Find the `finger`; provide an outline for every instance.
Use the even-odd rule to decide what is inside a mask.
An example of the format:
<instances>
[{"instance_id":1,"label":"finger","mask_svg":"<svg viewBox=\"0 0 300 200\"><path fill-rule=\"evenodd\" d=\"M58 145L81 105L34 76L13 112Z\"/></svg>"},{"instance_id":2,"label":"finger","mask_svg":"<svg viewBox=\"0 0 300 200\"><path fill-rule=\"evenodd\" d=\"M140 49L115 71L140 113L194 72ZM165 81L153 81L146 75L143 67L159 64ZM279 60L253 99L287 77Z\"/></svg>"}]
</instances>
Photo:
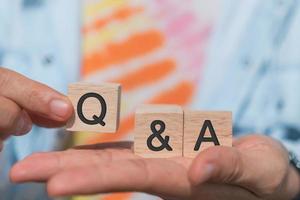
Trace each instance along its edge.
<instances>
[{"instance_id":1,"label":"finger","mask_svg":"<svg viewBox=\"0 0 300 200\"><path fill-rule=\"evenodd\" d=\"M50 88L42 84L29 79L17 73L4 68L0 68L0 95L4 96L14 101L19 105L30 112L56 121L61 121L65 122L72 115L73 109L71 104L69 100L65 96Z\"/></svg>"},{"instance_id":2,"label":"finger","mask_svg":"<svg viewBox=\"0 0 300 200\"><path fill-rule=\"evenodd\" d=\"M65 126L66 122L64 121L59 121L50 119L46 117L40 116L36 114L32 113L29 113L29 115L32 121L35 125L44 127L49 128L54 128L61 127Z\"/></svg>"},{"instance_id":3,"label":"finger","mask_svg":"<svg viewBox=\"0 0 300 200\"><path fill-rule=\"evenodd\" d=\"M191 182L195 185L199 185L209 180L221 183L229 183L234 180L230 180L234 178L236 179L235 174L239 174L243 164L241 159L240 154L236 149L227 147L213 147L199 153L199 154L195 159L189 171L189 175Z\"/></svg>"},{"instance_id":4,"label":"finger","mask_svg":"<svg viewBox=\"0 0 300 200\"><path fill-rule=\"evenodd\" d=\"M114 192L135 191L148 193L161 196L185 198L191 195L191 191L190 184L187 178L186 169L184 166L175 161L167 159L131 159L129 160L124 160L107 163L99 163L83 167L79 167L63 171L51 177L48 183L48 193L53 196L63 196L77 194L90 194Z\"/></svg>"},{"instance_id":5,"label":"finger","mask_svg":"<svg viewBox=\"0 0 300 200\"><path fill-rule=\"evenodd\" d=\"M0 96L0 136L2 139L6 139L8 137L13 134L17 135L21 135L26 133L30 131L31 129L32 123L27 113L20 108L17 104L9 99Z\"/></svg>"},{"instance_id":6,"label":"finger","mask_svg":"<svg viewBox=\"0 0 300 200\"><path fill-rule=\"evenodd\" d=\"M275 152L277 148L271 148L269 141L263 141L266 139L260 139L255 148L252 148L254 144L243 139L246 145L241 145L241 148L217 147L210 148L200 153L194 161L189 170L189 179L193 185L198 185L207 182L213 182L231 184L237 185L245 188L260 196L268 195L275 191L285 177L286 166L287 160ZM270 169L270 162L272 162L272 166Z\"/></svg>"},{"instance_id":7,"label":"finger","mask_svg":"<svg viewBox=\"0 0 300 200\"><path fill-rule=\"evenodd\" d=\"M136 158L134 154L132 154L130 150L122 150L109 149L100 151L94 150L71 150L58 152L46 153L37 153L30 156L21 161L12 167L10 174L10 179L14 182L37 181L44 181L52 176L62 170L66 170L69 168L90 165L97 163L105 163L115 161L115 160L130 159Z\"/></svg>"},{"instance_id":8,"label":"finger","mask_svg":"<svg viewBox=\"0 0 300 200\"><path fill-rule=\"evenodd\" d=\"M25 128L21 128L23 129L21 131L17 131L14 133L12 134L15 136L21 136L28 133L32 128L32 126L33 124L31 119L27 112L23 109L21 112L21 116L23 119L24 124Z\"/></svg>"}]
</instances>

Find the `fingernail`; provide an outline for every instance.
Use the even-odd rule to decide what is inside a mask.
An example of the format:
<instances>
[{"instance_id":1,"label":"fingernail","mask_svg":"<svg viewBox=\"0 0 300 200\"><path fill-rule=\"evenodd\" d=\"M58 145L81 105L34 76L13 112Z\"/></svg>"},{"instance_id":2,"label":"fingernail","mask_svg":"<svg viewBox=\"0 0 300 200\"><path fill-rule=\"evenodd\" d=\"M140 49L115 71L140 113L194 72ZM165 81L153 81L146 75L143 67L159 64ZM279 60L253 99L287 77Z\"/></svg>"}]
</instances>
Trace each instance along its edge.
<instances>
[{"instance_id":1,"label":"fingernail","mask_svg":"<svg viewBox=\"0 0 300 200\"><path fill-rule=\"evenodd\" d=\"M18 136L23 135L27 133L31 130L32 126L31 122L28 119L27 121L27 117L26 117L25 113L21 115L18 122L17 121L16 130L14 134L14 135Z\"/></svg>"},{"instance_id":2,"label":"fingernail","mask_svg":"<svg viewBox=\"0 0 300 200\"><path fill-rule=\"evenodd\" d=\"M206 164L206 166L205 164L201 170L200 168L201 172L198 178L198 184L201 184L209 180L212 176L215 168L214 165L210 164Z\"/></svg>"},{"instance_id":3,"label":"fingernail","mask_svg":"<svg viewBox=\"0 0 300 200\"><path fill-rule=\"evenodd\" d=\"M60 118L66 118L68 116L69 112L69 104L66 102L62 100L54 99L56 100L52 100L50 104L50 108L52 113L53 114Z\"/></svg>"}]
</instances>

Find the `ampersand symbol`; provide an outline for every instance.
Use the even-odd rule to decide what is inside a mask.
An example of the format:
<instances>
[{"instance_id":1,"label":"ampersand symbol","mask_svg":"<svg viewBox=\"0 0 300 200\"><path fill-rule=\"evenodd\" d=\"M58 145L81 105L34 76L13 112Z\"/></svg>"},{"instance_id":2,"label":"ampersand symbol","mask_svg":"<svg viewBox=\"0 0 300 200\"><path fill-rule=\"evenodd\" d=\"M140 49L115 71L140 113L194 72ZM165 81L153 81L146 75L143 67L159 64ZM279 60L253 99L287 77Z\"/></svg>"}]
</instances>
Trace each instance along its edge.
<instances>
[{"instance_id":1,"label":"ampersand symbol","mask_svg":"<svg viewBox=\"0 0 300 200\"><path fill-rule=\"evenodd\" d=\"M169 141L169 136L165 136L165 138L164 139L161 135L165 130L166 125L165 124L163 121L159 120L156 120L152 122L150 127L153 134L150 135L147 140L147 145L150 150L155 151L160 151L164 149L167 149L168 151L172 151L171 145L170 147L168 143ZM159 147L153 146L153 144L152 143L154 138L156 138L160 141L161 145ZM158 125L160 126L159 130L156 129L156 125Z\"/></svg>"},{"instance_id":2,"label":"ampersand symbol","mask_svg":"<svg viewBox=\"0 0 300 200\"><path fill-rule=\"evenodd\" d=\"M92 125L101 124L99 125L105 126L104 118L105 118L107 110L107 106L105 101L103 97L99 94L95 93L85 93L79 100L77 106L77 112L79 117L81 121L87 124ZM92 97L97 99L100 102L101 106L101 112L99 116L95 115L93 115L93 120L88 119L84 116L83 111L83 105L86 99L91 98L93 98Z\"/></svg>"}]
</instances>

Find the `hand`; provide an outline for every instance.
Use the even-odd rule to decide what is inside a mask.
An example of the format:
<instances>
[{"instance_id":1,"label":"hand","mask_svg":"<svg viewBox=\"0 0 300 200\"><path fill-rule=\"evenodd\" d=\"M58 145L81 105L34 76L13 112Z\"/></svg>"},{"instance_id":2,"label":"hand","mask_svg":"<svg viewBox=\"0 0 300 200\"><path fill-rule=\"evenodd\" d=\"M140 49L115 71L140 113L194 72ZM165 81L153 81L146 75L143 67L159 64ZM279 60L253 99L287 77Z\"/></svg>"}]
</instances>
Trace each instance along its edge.
<instances>
[{"instance_id":1,"label":"hand","mask_svg":"<svg viewBox=\"0 0 300 200\"><path fill-rule=\"evenodd\" d=\"M246 199L250 200L269 199L290 199L295 196L300 187L299 177L294 169L289 166L288 155L285 149L277 142L267 137L254 135L235 140L233 148L227 147L212 147L200 153L194 160L180 157L167 159L145 159L135 155L128 148L128 143L118 143L119 148L114 148L114 144L103 144L92 146L87 146L60 152L40 153L30 156L13 167L10 176L12 181L18 183L30 181L47 182L48 193L53 196L58 196L128 191L138 191L157 195L165 199L196 199L219 200Z\"/></svg>"},{"instance_id":2,"label":"hand","mask_svg":"<svg viewBox=\"0 0 300 200\"><path fill-rule=\"evenodd\" d=\"M12 135L23 135L30 131L33 123L46 127L56 127L64 125L68 118L72 115L73 109L71 103L65 96L42 84L31 80L15 72L0 67L0 146L2 149L2 141Z\"/></svg>"}]
</instances>

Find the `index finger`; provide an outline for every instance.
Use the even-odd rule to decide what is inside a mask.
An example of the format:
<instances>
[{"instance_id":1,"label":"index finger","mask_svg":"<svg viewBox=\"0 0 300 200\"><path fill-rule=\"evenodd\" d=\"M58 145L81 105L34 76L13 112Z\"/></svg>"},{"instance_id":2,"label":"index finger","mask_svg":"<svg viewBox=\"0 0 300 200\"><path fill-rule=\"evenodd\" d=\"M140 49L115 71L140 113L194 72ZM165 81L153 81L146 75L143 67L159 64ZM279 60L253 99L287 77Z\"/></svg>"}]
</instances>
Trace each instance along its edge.
<instances>
[{"instance_id":1,"label":"index finger","mask_svg":"<svg viewBox=\"0 0 300 200\"><path fill-rule=\"evenodd\" d=\"M71 103L66 96L65 96L45 85L29 79L22 75L13 71L0 67L0 95L1 95L12 100L29 112L47 118L58 121L65 121L72 115L73 109Z\"/></svg>"},{"instance_id":2,"label":"index finger","mask_svg":"<svg viewBox=\"0 0 300 200\"><path fill-rule=\"evenodd\" d=\"M100 163L100 162L86 166L75 167L67 170L63 170L50 177L47 186L49 194L53 196L62 196L78 194L86 195L87 194L92 194L112 192L122 192L133 191L144 192L160 196L177 196L184 199L191 195L191 188L186 173L186 168L174 159L160 159L162 158L144 159L128 159L105 163L105 162Z\"/></svg>"}]
</instances>

